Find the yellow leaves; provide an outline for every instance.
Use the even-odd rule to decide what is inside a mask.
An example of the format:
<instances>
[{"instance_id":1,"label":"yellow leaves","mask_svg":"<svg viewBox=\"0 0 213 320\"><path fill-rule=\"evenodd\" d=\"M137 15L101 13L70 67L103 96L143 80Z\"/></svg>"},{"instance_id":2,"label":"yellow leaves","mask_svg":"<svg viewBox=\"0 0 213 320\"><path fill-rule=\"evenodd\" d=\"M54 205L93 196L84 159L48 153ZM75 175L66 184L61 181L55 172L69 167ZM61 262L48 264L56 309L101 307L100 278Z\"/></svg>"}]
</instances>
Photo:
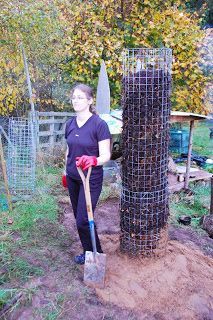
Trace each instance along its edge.
<instances>
[{"instance_id":1,"label":"yellow leaves","mask_svg":"<svg viewBox=\"0 0 213 320\"><path fill-rule=\"evenodd\" d=\"M14 109L14 105L13 104L9 104L8 107L8 108L10 112Z\"/></svg>"},{"instance_id":2,"label":"yellow leaves","mask_svg":"<svg viewBox=\"0 0 213 320\"><path fill-rule=\"evenodd\" d=\"M174 74L172 75L177 74L181 72L178 70L172 70L172 74Z\"/></svg>"},{"instance_id":3,"label":"yellow leaves","mask_svg":"<svg viewBox=\"0 0 213 320\"><path fill-rule=\"evenodd\" d=\"M191 78L190 76L191 80L196 80L197 77L196 74L192 73L194 74L191 74Z\"/></svg>"},{"instance_id":4,"label":"yellow leaves","mask_svg":"<svg viewBox=\"0 0 213 320\"><path fill-rule=\"evenodd\" d=\"M0 101L4 100L4 99L6 95L1 93L0 94ZM3 91L5 88L2 88L1 91ZM3 89L3 90L2 90L2 89Z\"/></svg>"},{"instance_id":5,"label":"yellow leaves","mask_svg":"<svg viewBox=\"0 0 213 320\"><path fill-rule=\"evenodd\" d=\"M154 12L153 19L155 23L162 21L163 16L161 12L156 12L155 14Z\"/></svg>"},{"instance_id":6,"label":"yellow leaves","mask_svg":"<svg viewBox=\"0 0 213 320\"><path fill-rule=\"evenodd\" d=\"M67 0L62 2L53 0L51 4L57 14L57 20L46 20L43 31L38 22L28 12L28 18L24 15L24 25L16 15L12 26L16 26L17 35L13 35L12 31L6 29L9 39L14 39L21 33L18 28L34 21L39 27L36 32L31 28L32 33L28 32L24 34L27 45L27 51L30 61L34 61L34 67L30 66L31 77L37 85L44 82L48 85L45 72L37 66L47 64L50 69L55 66L59 66L64 72L68 81L85 81L94 85L97 79L101 58L105 59L110 82L112 89L112 101L115 106L120 100L120 82L122 71L122 57L121 53L124 47L154 47L156 43L172 48L175 59L173 66L173 76L174 90L173 99L180 108L192 108L192 102L198 110L201 105L200 99L206 81L195 66L199 58L196 49L198 42L203 38L203 31L199 30L197 18L178 8L180 1L175 1L176 6L172 6L173 0L166 0L163 4L162 0L124 1L123 11L121 15L121 2L112 0L84 1L78 1L71 2ZM20 101L23 102L26 85L26 80L23 76L23 64L17 50L5 48L0 48L0 53L3 58L0 62L0 74L3 79L5 92L0 89L0 113L4 106L7 111ZM44 6L41 0L34 3L37 9L37 2L47 16L50 9L49 2ZM63 106L54 99L50 99L56 107ZM39 104L50 104L48 99L43 99ZM48 54L46 60L42 58ZM64 64L66 58L68 62ZM54 76L49 78L54 80Z\"/></svg>"},{"instance_id":7,"label":"yellow leaves","mask_svg":"<svg viewBox=\"0 0 213 320\"><path fill-rule=\"evenodd\" d=\"M120 19L121 17L122 19L122 15L119 13L118 13L114 16Z\"/></svg>"}]
</instances>

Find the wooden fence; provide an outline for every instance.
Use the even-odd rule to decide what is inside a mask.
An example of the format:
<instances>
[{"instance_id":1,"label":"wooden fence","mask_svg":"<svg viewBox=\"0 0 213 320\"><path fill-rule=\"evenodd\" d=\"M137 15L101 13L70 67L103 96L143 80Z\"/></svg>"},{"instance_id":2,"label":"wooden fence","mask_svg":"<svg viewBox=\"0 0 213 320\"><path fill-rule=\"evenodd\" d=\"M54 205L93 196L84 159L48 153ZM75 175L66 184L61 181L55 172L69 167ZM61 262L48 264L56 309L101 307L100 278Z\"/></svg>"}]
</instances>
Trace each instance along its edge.
<instances>
[{"instance_id":1,"label":"wooden fence","mask_svg":"<svg viewBox=\"0 0 213 320\"><path fill-rule=\"evenodd\" d=\"M57 146L61 146L65 145L65 140L64 136L65 130L65 124L68 118L69 118L74 115L74 113L68 112L37 112L36 115L38 128L37 143L38 149L41 149L46 148L52 150Z\"/></svg>"}]
</instances>

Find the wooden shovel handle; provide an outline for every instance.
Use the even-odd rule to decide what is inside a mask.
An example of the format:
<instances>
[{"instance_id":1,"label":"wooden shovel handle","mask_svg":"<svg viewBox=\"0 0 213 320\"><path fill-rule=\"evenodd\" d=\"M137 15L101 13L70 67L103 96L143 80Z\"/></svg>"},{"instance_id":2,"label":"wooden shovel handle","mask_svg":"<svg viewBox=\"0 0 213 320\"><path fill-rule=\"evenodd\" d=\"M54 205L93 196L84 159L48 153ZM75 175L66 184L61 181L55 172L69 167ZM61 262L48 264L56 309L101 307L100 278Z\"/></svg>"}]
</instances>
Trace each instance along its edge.
<instances>
[{"instance_id":1,"label":"wooden shovel handle","mask_svg":"<svg viewBox=\"0 0 213 320\"><path fill-rule=\"evenodd\" d=\"M87 176L84 175L83 170L79 167L77 167L78 172L80 176L84 186L86 185L86 180L87 180L89 181L92 169L92 167L89 167L88 170Z\"/></svg>"},{"instance_id":2,"label":"wooden shovel handle","mask_svg":"<svg viewBox=\"0 0 213 320\"><path fill-rule=\"evenodd\" d=\"M93 221L94 220L93 215L92 205L91 198L90 189L89 180L91 175L92 167L90 167L88 168L88 172L86 176L84 175L83 170L79 167L77 167L79 174L83 183L85 194L86 205L87 209L88 219L89 221Z\"/></svg>"}]
</instances>

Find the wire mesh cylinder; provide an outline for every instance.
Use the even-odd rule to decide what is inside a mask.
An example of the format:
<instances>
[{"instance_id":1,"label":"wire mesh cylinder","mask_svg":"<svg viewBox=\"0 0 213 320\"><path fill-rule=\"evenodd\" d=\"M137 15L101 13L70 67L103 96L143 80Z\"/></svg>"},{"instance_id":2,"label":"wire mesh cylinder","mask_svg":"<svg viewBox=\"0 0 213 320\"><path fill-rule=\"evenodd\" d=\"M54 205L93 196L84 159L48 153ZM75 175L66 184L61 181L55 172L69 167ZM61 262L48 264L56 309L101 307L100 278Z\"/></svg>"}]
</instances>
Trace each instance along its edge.
<instances>
[{"instance_id":1,"label":"wire mesh cylinder","mask_svg":"<svg viewBox=\"0 0 213 320\"><path fill-rule=\"evenodd\" d=\"M35 188L35 163L36 159L35 140L35 127L33 123L31 117L27 118L9 118L9 142L8 147L7 168L8 178L10 191L13 196L17 196L19 198L25 198L23 197L31 195Z\"/></svg>"},{"instance_id":2,"label":"wire mesh cylinder","mask_svg":"<svg viewBox=\"0 0 213 320\"><path fill-rule=\"evenodd\" d=\"M123 66L122 93L123 121L122 144L122 193L120 206L121 224L121 250L136 255L152 255L159 251L160 235L166 227L168 212L168 185L167 176L169 136L170 97L171 87L171 73L172 53L171 49L162 48L160 49L127 49L124 54Z\"/></svg>"}]
</instances>

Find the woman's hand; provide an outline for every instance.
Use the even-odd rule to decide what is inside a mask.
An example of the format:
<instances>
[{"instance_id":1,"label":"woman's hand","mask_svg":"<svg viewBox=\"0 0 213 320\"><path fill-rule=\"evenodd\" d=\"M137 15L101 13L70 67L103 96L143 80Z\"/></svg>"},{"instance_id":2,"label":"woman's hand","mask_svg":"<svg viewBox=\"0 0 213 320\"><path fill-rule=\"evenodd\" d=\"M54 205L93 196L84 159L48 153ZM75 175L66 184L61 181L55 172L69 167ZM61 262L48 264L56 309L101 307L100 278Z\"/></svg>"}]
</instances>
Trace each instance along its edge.
<instances>
[{"instance_id":1,"label":"woman's hand","mask_svg":"<svg viewBox=\"0 0 213 320\"><path fill-rule=\"evenodd\" d=\"M93 166L97 166L97 158L94 156L90 156L84 155L80 157L76 157L76 165L77 167L81 167L82 170L86 170L90 167Z\"/></svg>"}]
</instances>

